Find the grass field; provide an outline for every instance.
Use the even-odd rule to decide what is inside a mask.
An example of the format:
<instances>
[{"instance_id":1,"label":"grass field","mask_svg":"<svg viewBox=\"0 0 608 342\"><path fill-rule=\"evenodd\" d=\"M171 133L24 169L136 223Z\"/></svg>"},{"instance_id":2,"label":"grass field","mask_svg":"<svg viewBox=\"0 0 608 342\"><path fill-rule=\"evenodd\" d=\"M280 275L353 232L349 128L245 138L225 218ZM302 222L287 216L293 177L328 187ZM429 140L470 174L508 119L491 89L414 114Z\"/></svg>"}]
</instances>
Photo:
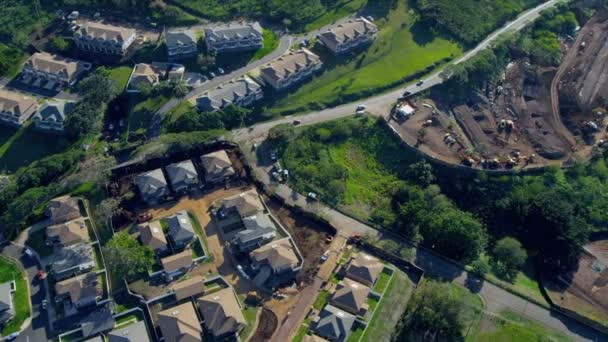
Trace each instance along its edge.
<instances>
[{"instance_id":1,"label":"grass field","mask_svg":"<svg viewBox=\"0 0 608 342\"><path fill-rule=\"evenodd\" d=\"M313 308L317 310L322 310L328 302L329 300L330 294L327 290L323 290L319 292L315 301L313 304Z\"/></svg>"},{"instance_id":2,"label":"grass field","mask_svg":"<svg viewBox=\"0 0 608 342\"><path fill-rule=\"evenodd\" d=\"M570 339L534 321L528 319L520 315L510 311L503 311L500 315L504 320L499 319L493 320L495 331L491 332L484 332L479 334L475 340L478 342L502 342L513 341L524 342L547 341L571 341Z\"/></svg>"},{"instance_id":3,"label":"grass field","mask_svg":"<svg viewBox=\"0 0 608 342\"><path fill-rule=\"evenodd\" d=\"M437 37L424 26L417 23L418 18L414 12L409 9L406 0L399 0L399 6L390 12L385 19L375 20L380 27L377 40L366 50L347 60L343 57L336 61L332 61L333 57L323 56L325 71L309 82L269 106L270 113L276 115L284 113L299 112L323 105L332 105L357 97L365 96L402 81L404 77L421 71L447 58L458 56L462 53L462 48L456 43Z\"/></svg>"},{"instance_id":4,"label":"grass field","mask_svg":"<svg viewBox=\"0 0 608 342\"><path fill-rule=\"evenodd\" d=\"M17 130L12 128L0 127L0 156L0 171L7 171L14 172L19 168L48 155L62 152L71 145L64 137L36 131L33 124L26 123L23 127Z\"/></svg>"},{"instance_id":5,"label":"grass field","mask_svg":"<svg viewBox=\"0 0 608 342\"><path fill-rule=\"evenodd\" d=\"M112 79L116 81L117 86L118 90L122 92L125 89L132 71L132 67L128 66L118 66L120 67L109 68L110 76Z\"/></svg>"},{"instance_id":6,"label":"grass field","mask_svg":"<svg viewBox=\"0 0 608 342\"><path fill-rule=\"evenodd\" d=\"M327 25L331 24L337 20L350 15L356 13L367 4L368 0L335 0L337 1L332 1L330 6L324 14L305 26L304 30L306 32L315 30Z\"/></svg>"},{"instance_id":7,"label":"grass field","mask_svg":"<svg viewBox=\"0 0 608 342\"><path fill-rule=\"evenodd\" d=\"M155 97L151 97L135 104L130 112L128 122L128 131L130 132L141 133L146 131L149 127L151 123L154 114L168 99L163 96L159 96Z\"/></svg>"},{"instance_id":8,"label":"grass field","mask_svg":"<svg viewBox=\"0 0 608 342\"><path fill-rule=\"evenodd\" d=\"M251 306L246 306L243 311L243 314L247 323L246 327L242 330L239 336L241 340L246 340L253 331L255 324L257 313L258 312L260 308L259 307Z\"/></svg>"},{"instance_id":9,"label":"grass field","mask_svg":"<svg viewBox=\"0 0 608 342\"><path fill-rule=\"evenodd\" d=\"M255 52L251 58L249 62L252 62L261 59L276 49L279 45L279 38L272 30L264 29L263 34L264 46L260 49Z\"/></svg>"},{"instance_id":10,"label":"grass field","mask_svg":"<svg viewBox=\"0 0 608 342\"><path fill-rule=\"evenodd\" d=\"M399 173L416 157L405 153L398 140L372 118L350 118L337 122L333 122L302 128L313 134L322 130L339 131L343 125L353 125L353 131L346 139L330 140L320 145L310 147L308 140L316 139L305 131L288 144L283 155L283 162L290 171L292 184L300 193L317 192L324 201L332 200L343 211L360 219L368 220L375 209L390 205L390 196L386 195L402 180L398 178ZM331 190L325 177L325 170L345 169L345 175L337 180L344 193L339 193ZM313 162L328 167L318 170L307 170ZM310 156L301 150L312 151Z\"/></svg>"},{"instance_id":11,"label":"grass field","mask_svg":"<svg viewBox=\"0 0 608 342\"><path fill-rule=\"evenodd\" d=\"M385 289L391 277L391 274L383 270L380 274L374 285L373 290L374 292L379 293L381 294Z\"/></svg>"},{"instance_id":12,"label":"grass field","mask_svg":"<svg viewBox=\"0 0 608 342\"><path fill-rule=\"evenodd\" d=\"M15 280L16 290L13 297L15 308L15 317L2 328L2 335L6 336L19 330L22 323L30 316L29 300L27 284L22 272L19 266L7 258L0 257L0 283L3 283Z\"/></svg>"}]
</instances>

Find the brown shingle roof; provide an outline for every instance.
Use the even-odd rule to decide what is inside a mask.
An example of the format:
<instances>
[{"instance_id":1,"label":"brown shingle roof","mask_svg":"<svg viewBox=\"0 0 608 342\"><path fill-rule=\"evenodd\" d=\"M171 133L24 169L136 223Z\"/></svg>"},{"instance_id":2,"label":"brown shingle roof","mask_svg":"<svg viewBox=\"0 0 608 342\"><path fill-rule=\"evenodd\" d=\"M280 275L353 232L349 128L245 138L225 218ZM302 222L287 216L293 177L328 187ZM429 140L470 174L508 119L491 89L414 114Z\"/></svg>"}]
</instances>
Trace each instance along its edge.
<instances>
[{"instance_id":1,"label":"brown shingle roof","mask_svg":"<svg viewBox=\"0 0 608 342\"><path fill-rule=\"evenodd\" d=\"M362 309L367 309L367 298L370 291L370 288L362 284L348 278L344 278L342 282L340 282L331 300L332 304L349 312L356 315L360 313Z\"/></svg>"},{"instance_id":2,"label":"brown shingle roof","mask_svg":"<svg viewBox=\"0 0 608 342\"><path fill-rule=\"evenodd\" d=\"M187 249L182 252L166 257L161 259L161 263L165 272L171 272L181 268L189 267L192 263L192 249Z\"/></svg>"},{"instance_id":3,"label":"brown shingle roof","mask_svg":"<svg viewBox=\"0 0 608 342\"><path fill-rule=\"evenodd\" d=\"M205 288L204 286L205 278L199 275L193 277L186 280L175 283L172 287L175 294L176 300L180 300L185 298L197 296L203 293Z\"/></svg>"},{"instance_id":4,"label":"brown shingle roof","mask_svg":"<svg viewBox=\"0 0 608 342\"><path fill-rule=\"evenodd\" d=\"M79 206L77 200L68 196L63 196L51 200L46 210L47 214L50 218L52 222L56 224L65 222L81 217Z\"/></svg>"},{"instance_id":5,"label":"brown shingle roof","mask_svg":"<svg viewBox=\"0 0 608 342\"><path fill-rule=\"evenodd\" d=\"M146 84L150 86L154 86L160 82L161 78L165 76L166 70L158 66L153 64L140 63L135 65L131 78L129 86L133 89L142 84Z\"/></svg>"},{"instance_id":6,"label":"brown shingle roof","mask_svg":"<svg viewBox=\"0 0 608 342\"><path fill-rule=\"evenodd\" d=\"M257 192L255 189L251 189L240 194L223 199L221 203L223 207L227 209L234 208L238 211L241 216L246 217L255 215L259 212L263 212L265 208L261 201Z\"/></svg>"},{"instance_id":7,"label":"brown shingle roof","mask_svg":"<svg viewBox=\"0 0 608 342\"><path fill-rule=\"evenodd\" d=\"M158 250L167 249L167 242L165 234L164 234L159 220L146 223L140 224L139 227L140 237L142 244L149 246L156 251Z\"/></svg>"},{"instance_id":8,"label":"brown shingle roof","mask_svg":"<svg viewBox=\"0 0 608 342\"><path fill-rule=\"evenodd\" d=\"M364 18L358 18L338 25L321 34L321 38L325 43L329 43L335 46L337 44L346 41L362 34L366 34L368 32L377 32L377 26Z\"/></svg>"},{"instance_id":9,"label":"brown shingle roof","mask_svg":"<svg viewBox=\"0 0 608 342\"><path fill-rule=\"evenodd\" d=\"M320 57L306 49L301 49L296 51L291 51L287 54L266 65L265 67L261 69L261 73L272 79L278 80L286 77L290 74L295 73L301 69L310 65L315 64L320 62Z\"/></svg>"},{"instance_id":10,"label":"brown shingle roof","mask_svg":"<svg viewBox=\"0 0 608 342\"><path fill-rule=\"evenodd\" d=\"M215 178L220 176L225 177L231 176L235 174L231 161L225 150L220 150L215 152L204 155L200 158L203 166L205 170L205 175L210 176Z\"/></svg>"},{"instance_id":11,"label":"brown shingle roof","mask_svg":"<svg viewBox=\"0 0 608 342\"><path fill-rule=\"evenodd\" d=\"M359 253L356 257L352 258L346 272L347 276L360 281L370 286L374 283L379 275L383 271L384 265L375 258L367 254L363 253Z\"/></svg>"},{"instance_id":12,"label":"brown shingle roof","mask_svg":"<svg viewBox=\"0 0 608 342\"><path fill-rule=\"evenodd\" d=\"M288 267L293 268L297 267L299 263L298 257L291 242L288 238L284 238L284 239L272 242L257 249L251 253L252 258L258 263L266 263L274 270L282 270Z\"/></svg>"},{"instance_id":13,"label":"brown shingle roof","mask_svg":"<svg viewBox=\"0 0 608 342\"><path fill-rule=\"evenodd\" d=\"M102 295L103 291L97 275L93 271L88 273L61 281L55 284L55 290L58 295L69 293L70 299L72 303L76 303L85 298L90 297L94 298Z\"/></svg>"},{"instance_id":14,"label":"brown shingle roof","mask_svg":"<svg viewBox=\"0 0 608 342\"><path fill-rule=\"evenodd\" d=\"M231 287L229 287L199 298L197 301L199 309L205 321L205 325L215 337L219 337L238 332L245 326L246 322L242 312L241 307L235 294Z\"/></svg>"},{"instance_id":15,"label":"brown shingle roof","mask_svg":"<svg viewBox=\"0 0 608 342\"><path fill-rule=\"evenodd\" d=\"M42 71L54 74L63 74L69 79L73 78L83 67L84 62L44 52L42 53L35 53L30 57L26 63L27 66L34 70Z\"/></svg>"},{"instance_id":16,"label":"brown shingle roof","mask_svg":"<svg viewBox=\"0 0 608 342\"><path fill-rule=\"evenodd\" d=\"M131 35L135 34L135 30L133 29L105 24L102 23L89 21L82 24L80 31L84 35L90 35L95 38L100 38L104 40L110 40L115 39L118 41L124 41L128 39Z\"/></svg>"},{"instance_id":17,"label":"brown shingle roof","mask_svg":"<svg viewBox=\"0 0 608 342\"><path fill-rule=\"evenodd\" d=\"M165 342L179 342L202 341L201 335L202 329L197 316L192 302L187 302L185 303L165 310L158 313L158 322Z\"/></svg>"},{"instance_id":18,"label":"brown shingle roof","mask_svg":"<svg viewBox=\"0 0 608 342\"><path fill-rule=\"evenodd\" d=\"M64 245L69 245L80 242L84 242L89 241L90 237L88 231L88 229L83 218L78 218L71 221L50 226L48 226L46 231L47 237L52 238L58 238L60 242Z\"/></svg>"},{"instance_id":19,"label":"brown shingle roof","mask_svg":"<svg viewBox=\"0 0 608 342\"><path fill-rule=\"evenodd\" d=\"M20 117L24 115L31 115L35 111L37 104L35 98L24 96L20 94L13 92L2 90L0 90L0 112L5 112L10 113L13 115L17 115Z\"/></svg>"}]
</instances>

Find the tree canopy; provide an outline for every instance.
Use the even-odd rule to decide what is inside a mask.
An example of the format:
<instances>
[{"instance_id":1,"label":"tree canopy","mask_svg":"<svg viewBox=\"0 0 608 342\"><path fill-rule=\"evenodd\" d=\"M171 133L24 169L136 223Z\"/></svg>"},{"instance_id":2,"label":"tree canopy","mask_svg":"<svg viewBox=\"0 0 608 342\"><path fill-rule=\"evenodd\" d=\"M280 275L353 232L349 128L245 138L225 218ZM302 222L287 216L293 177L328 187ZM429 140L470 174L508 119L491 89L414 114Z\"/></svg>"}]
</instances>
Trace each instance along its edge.
<instances>
[{"instance_id":1,"label":"tree canopy","mask_svg":"<svg viewBox=\"0 0 608 342\"><path fill-rule=\"evenodd\" d=\"M141 244L127 232L123 231L113 236L103 248L104 257L111 272L117 276L129 279L146 272L151 269L155 262L155 255L153 250L149 246L145 246Z\"/></svg>"}]
</instances>

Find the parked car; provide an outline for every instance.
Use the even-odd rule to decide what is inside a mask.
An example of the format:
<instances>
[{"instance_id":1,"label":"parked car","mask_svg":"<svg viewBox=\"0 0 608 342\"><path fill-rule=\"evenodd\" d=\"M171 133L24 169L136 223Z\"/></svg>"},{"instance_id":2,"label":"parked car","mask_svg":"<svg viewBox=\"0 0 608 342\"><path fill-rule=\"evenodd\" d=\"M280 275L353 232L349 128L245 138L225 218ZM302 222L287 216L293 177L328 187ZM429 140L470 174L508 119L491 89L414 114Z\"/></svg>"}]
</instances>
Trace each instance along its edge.
<instances>
[{"instance_id":1,"label":"parked car","mask_svg":"<svg viewBox=\"0 0 608 342\"><path fill-rule=\"evenodd\" d=\"M113 124L109 124L108 129L108 130L112 131L114 129L114 125Z\"/></svg>"},{"instance_id":2,"label":"parked car","mask_svg":"<svg viewBox=\"0 0 608 342\"><path fill-rule=\"evenodd\" d=\"M224 69L220 67L218 67L218 73L222 75L225 73Z\"/></svg>"},{"instance_id":3,"label":"parked car","mask_svg":"<svg viewBox=\"0 0 608 342\"><path fill-rule=\"evenodd\" d=\"M146 222L152 219L152 214L150 212L146 212L138 215L138 220L141 224L141 222Z\"/></svg>"},{"instance_id":4,"label":"parked car","mask_svg":"<svg viewBox=\"0 0 608 342\"><path fill-rule=\"evenodd\" d=\"M375 21L373 20L375 19L371 16L367 16L366 19L371 22Z\"/></svg>"},{"instance_id":5,"label":"parked car","mask_svg":"<svg viewBox=\"0 0 608 342\"><path fill-rule=\"evenodd\" d=\"M275 150L271 151L270 156L270 157L272 161L276 161L277 159L277 152L278 151Z\"/></svg>"},{"instance_id":6,"label":"parked car","mask_svg":"<svg viewBox=\"0 0 608 342\"><path fill-rule=\"evenodd\" d=\"M45 298L42 302L42 309L45 310L47 309L48 303L46 299Z\"/></svg>"},{"instance_id":7,"label":"parked car","mask_svg":"<svg viewBox=\"0 0 608 342\"><path fill-rule=\"evenodd\" d=\"M28 248L27 247L24 251L25 254L29 257L34 257L34 254L32 250Z\"/></svg>"},{"instance_id":8,"label":"parked car","mask_svg":"<svg viewBox=\"0 0 608 342\"><path fill-rule=\"evenodd\" d=\"M356 111L364 111L367 107L365 105L361 104L356 107Z\"/></svg>"},{"instance_id":9,"label":"parked car","mask_svg":"<svg viewBox=\"0 0 608 342\"><path fill-rule=\"evenodd\" d=\"M209 74L211 79L212 78L216 77L216 74L214 72L210 72Z\"/></svg>"},{"instance_id":10,"label":"parked car","mask_svg":"<svg viewBox=\"0 0 608 342\"><path fill-rule=\"evenodd\" d=\"M420 86L423 85L424 81L423 80L419 80L416 84L416 86Z\"/></svg>"},{"instance_id":11,"label":"parked car","mask_svg":"<svg viewBox=\"0 0 608 342\"><path fill-rule=\"evenodd\" d=\"M411 95L413 93L410 91L405 91L403 94L404 97Z\"/></svg>"},{"instance_id":12,"label":"parked car","mask_svg":"<svg viewBox=\"0 0 608 342\"><path fill-rule=\"evenodd\" d=\"M292 121L293 125L297 125L301 124L301 120L296 119L295 121L294 119L293 123Z\"/></svg>"},{"instance_id":13,"label":"parked car","mask_svg":"<svg viewBox=\"0 0 608 342\"><path fill-rule=\"evenodd\" d=\"M47 273L42 270L38 270L36 276L38 279L43 280L47 277Z\"/></svg>"},{"instance_id":14,"label":"parked car","mask_svg":"<svg viewBox=\"0 0 608 342\"><path fill-rule=\"evenodd\" d=\"M307 195L307 197L311 200L316 201L318 199L318 195L317 194L313 192L309 192Z\"/></svg>"},{"instance_id":15,"label":"parked car","mask_svg":"<svg viewBox=\"0 0 608 342\"><path fill-rule=\"evenodd\" d=\"M322 263L326 261L328 259L329 255L329 250L327 251L325 251L323 255L322 255L320 260L321 260Z\"/></svg>"}]
</instances>

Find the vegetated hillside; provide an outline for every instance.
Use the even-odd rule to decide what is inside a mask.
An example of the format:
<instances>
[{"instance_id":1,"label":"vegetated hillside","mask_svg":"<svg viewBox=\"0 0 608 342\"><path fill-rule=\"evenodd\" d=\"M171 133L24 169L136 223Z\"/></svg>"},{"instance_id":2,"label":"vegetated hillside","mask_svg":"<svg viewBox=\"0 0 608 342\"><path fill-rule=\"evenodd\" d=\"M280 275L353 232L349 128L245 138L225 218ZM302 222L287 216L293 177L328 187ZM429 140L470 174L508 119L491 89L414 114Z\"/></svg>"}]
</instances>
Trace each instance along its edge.
<instances>
[{"instance_id":1,"label":"vegetated hillside","mask_svg":"<svg viewBox=\"0 0 608 342\"><path fill-rule=\"evenodd\" d=\"M466 44L472 44L481 40L489 33L527 8L542 2L539 0L460 0L456 1L452 0L415 0L416 6L425 20L435 27L446 31L460 41Z\"/></svg>"}]
</instances>

